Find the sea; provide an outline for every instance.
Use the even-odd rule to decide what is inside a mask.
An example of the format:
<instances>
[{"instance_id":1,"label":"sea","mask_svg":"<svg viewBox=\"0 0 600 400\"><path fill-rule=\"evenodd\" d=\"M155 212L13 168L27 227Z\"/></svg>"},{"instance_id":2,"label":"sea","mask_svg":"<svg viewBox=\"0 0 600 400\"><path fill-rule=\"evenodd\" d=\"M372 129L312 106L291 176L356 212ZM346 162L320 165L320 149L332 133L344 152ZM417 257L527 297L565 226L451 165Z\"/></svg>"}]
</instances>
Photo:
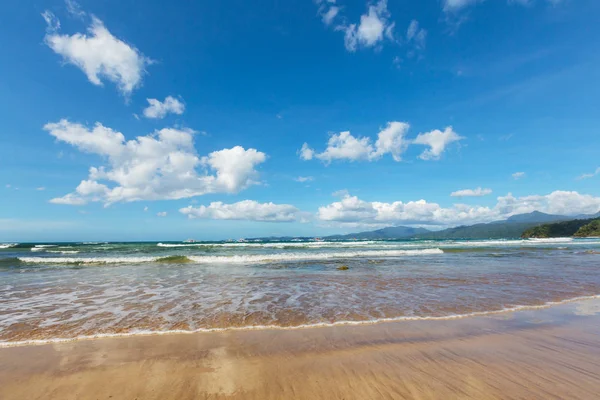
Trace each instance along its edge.
<instances>
[{"instance_id":1,"label":"sea","mask_svg":"<svg viewBox=\"0 0 600 400\"><path fill-rule=\"evenodd\" d=\"M527 308L542 307L600 296L600 239L552 239L478 240L452 240L235 242L51 243L0 243L0 347L107 336L141 335L239 329L296 329L344 324L368 324L383 321L463 318L478 315L488 315Z\"/></svg>"}]
</instances>

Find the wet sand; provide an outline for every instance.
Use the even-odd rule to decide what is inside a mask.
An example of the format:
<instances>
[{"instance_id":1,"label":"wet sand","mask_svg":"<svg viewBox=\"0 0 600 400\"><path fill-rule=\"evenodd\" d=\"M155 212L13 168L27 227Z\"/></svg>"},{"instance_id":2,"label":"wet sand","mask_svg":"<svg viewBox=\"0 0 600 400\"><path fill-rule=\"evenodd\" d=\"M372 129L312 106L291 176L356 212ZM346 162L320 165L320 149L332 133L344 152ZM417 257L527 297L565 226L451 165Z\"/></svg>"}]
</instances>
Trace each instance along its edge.
<instances>
[{"instance_id":1,"label":"wet sand","mask_svg":"<svg viewBox=\"0 0 600 400\"><path fill-rule=\"evenodd\" d=\"M98 339L0 349L0 398L4 400L55 399L126 399L131 400L238 399L596 399L600 393L600 300L589 300L538 310L442 321L410 321L369 325L288 330L239 331Z\"/></svg>"}]
</instances>

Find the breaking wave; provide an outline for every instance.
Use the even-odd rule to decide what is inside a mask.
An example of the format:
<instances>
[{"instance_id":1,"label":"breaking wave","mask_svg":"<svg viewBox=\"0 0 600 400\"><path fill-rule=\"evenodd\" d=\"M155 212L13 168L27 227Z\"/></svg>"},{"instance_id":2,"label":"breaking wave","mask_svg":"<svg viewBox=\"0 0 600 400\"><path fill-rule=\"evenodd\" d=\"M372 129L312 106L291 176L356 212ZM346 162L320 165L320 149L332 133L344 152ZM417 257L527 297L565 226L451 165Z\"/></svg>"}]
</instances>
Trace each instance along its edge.
<instances>
[{"instance_id":1,"label":"breaking wave","mask_svg":"<svg viewBox=\"0 0 600 400\"><path fill-rule=\"evenodd\" d=\"M432 255L444 254L441 249L437 248L433 249L407 250L378 250L337 252L291 253L251 255L211 256L177 256L155 257L38 257L19 257L20 262L27 263L66 264L119 264L128 263L132 264L156 262L181 263L185 262L204 263L255 263L276 261L281 262L289 261L308 260L345 259L359 257L396 257L409 256Z\"/></svg>"}]
</instances>

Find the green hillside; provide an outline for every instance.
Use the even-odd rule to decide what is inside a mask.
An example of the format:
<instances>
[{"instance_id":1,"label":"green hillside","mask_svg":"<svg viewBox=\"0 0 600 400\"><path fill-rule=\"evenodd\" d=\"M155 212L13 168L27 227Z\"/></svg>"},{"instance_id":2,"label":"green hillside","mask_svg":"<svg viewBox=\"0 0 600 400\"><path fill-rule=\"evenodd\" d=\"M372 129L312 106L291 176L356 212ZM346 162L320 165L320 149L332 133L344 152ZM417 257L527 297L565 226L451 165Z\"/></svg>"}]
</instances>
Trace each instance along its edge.
<instances>
[{"instance_id":1,"label":"green hillside","mask_svg":"<svg viewBox=\"0 0 600 400\"><path fill-rule=\"evenodd\" d=\"M575 220L565 221L540 225L529 229L525 230L521 236L523 238L542 238L565 237L577 236L579 237L594 236L593 231L600 235L599 219L580 219Z\"/></svg>"},{"instance_id":2,"label":"green hillside","mask_svg":"<svg viewBox=\"0 0 600 400\"><path fill-rule=\"evenodd\" d=\"M590 223L583 226L573 235L576 237L600 237L600 219L596 219L591 222Z\"/></svg>"},{"instance_id":3,"label":"green hillside","mask_svg":"<svg viewBox=\"0 0 600 400\"><path fill-rule=\"evenodd\" d=\"M523 231L539 224L534 222L514 222L510 223L506 222L499 223L477 224L469 226L462 226L446 229L441 231L424 233L414 236L420 239L433 239L437 240L448 239L488 239L511 238L516 238L520 237Z\"/></svg>"}]
</instances>

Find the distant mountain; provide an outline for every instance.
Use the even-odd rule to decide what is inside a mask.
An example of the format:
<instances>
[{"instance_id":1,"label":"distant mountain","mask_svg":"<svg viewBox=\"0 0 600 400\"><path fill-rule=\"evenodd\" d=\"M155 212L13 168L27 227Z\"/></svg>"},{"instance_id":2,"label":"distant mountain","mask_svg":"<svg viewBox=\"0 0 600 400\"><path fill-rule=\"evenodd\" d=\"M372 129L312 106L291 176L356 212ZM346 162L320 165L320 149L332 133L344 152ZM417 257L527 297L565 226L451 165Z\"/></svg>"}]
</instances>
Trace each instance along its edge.
<instances>
[{"instance_id":1,"label":"distant mountain","mask_svg":"<svg viewBox=\"0 0 600 400\"><path fill-rule=\"evenodd\" d=\"M494 222L490 223L485 223L468 226L462 226L446 229L439 231L416 235L415 238L424 239L489 239L512 238L518 238L527 229L539 225L539 223L533 222Z\"/></svg>"},{"instance_id":2,"label":"distant mountain","mask_svg":"<svg viewBox=\"0 0 600 400\"><path fill-rule=\"evenodd\" d=\"M420 234L426 234L432 231L422 228L417 228L402 226L398 226L394 227L389 227L377 230L354 233L343 235L334 235L325 237L324 239L331 240L368 239L401 239L413 237Z\"/></svg>"},{"instance_id":3,"label":"distant mountain","mask_svg":"<svg viewBox=\"0 0 600 400\"><path fill-rule=\"evenodd\" d=\"M505 220L466 226L462 226L450 228L439 231L433 231L422 228L414 228L403 226L383 228L378 230L354 233L346 235L335 235L326 237L325 239L341 240L356 239L405 239L409 238L430 239L483 239L506 238L515 238L520 237L525 230L543 223L567 220L571 218L565 216L548 214L536 211L530 213L514 215Z\"/></svg>"},{"instance_id":4,"label":"distant mountain","mask_svg":"<svg viewBox=\"0 0 600 400\"><path fill-rule=\"evenodd\" d=\"M488 239L511 238L517 238L521 236L524 231L535 226L548 222L563 221L571 218L559 215L553 215L535 211L530 213L514 215L503 221L496 221L489 223L484 223L467 226L462 226L450 228L439 231L416 235L416 238L425 239Z\"/></svg>"},{"instance_id":5,"label":"distant mountain","mask_svg":"<svg viewBox=\"0 0 600 400\"><path fill-rule=\"evenodd\" d=\"M437 231L433 231L423 228L416 228L403 226L389 227L377 230L360 232L343 235L332 235L323 238L327 240L345 240L358 239L362 240L393 239L486 239L513 238L518 238L527 230L543 224L554 223L576 219L586 219L590 220L600 217L600 212L593 215L582 215L573 217L548 214L537 211L529 213L514 215L504 220L465 226L460 226ZM288 241L294 239L290 237L268 237L249 240L283 240ZM589 232L595 232L595 227L590 227ZM294 238L297 239L308 240L312 238ZM569 236L574 235L574 230Z\"/></svg>"},{"instance_id":6,"label":"distant mountain","mask_svg":"<svg viewBox=\"0 0 600 400\"><path fill-rule=\"evenodd\" d=\"M565 237L575 236L579 237L600 236L600 219L576 219L574 220L564 221L536 226L524 231L522 235L523 238L542 238Z\"/></svg>"},{"instance_id":7,"label":"distant mountain","mask_svg":"<svg viewBox=\"0 0 600 400\"><path fill-rule=\"evenodd\" d=\"M591 219L600 218L600 210L599 212L595 214L585 215L587 214L582 214L575 216L571 217L571 219Z\"/></svg>"},{"instance_id":8,"label":"distant mountain","mask_svg":"<svg viewBox=\"0 0 600 400\"><path fill-rule=\"evenodd\" d=\"M521 223L544 223L548 222L563 221L571 218L561 215L556 215L548 214L537 211L532 211L534 212L524 214L520 214L512 216L507 218L505 222L514 223L512 222Z\"/></svg>"}]
</instances>

